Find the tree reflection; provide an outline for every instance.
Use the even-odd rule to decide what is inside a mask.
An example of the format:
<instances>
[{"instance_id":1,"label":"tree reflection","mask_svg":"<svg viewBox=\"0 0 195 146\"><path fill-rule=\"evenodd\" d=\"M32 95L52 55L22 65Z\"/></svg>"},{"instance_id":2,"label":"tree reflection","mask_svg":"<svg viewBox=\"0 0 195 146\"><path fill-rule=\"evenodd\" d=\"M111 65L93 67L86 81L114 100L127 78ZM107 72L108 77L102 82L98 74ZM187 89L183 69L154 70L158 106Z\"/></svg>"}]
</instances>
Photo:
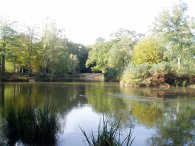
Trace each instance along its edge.
<instances>
[{"instance_id":1,"label":"tree reflection","mask_svg":"<svg viewBox=\"0 0 195 146\"><path fill-rule=\"evenodd\" d=\"M150 145L194 145L195 143L195 117L194 108L193 104L184 104L180 103L178 108L172 105L169 106L169 110L166 110L163 114L163 118L159 124L157 126L157 135L152 137L146 141Z\"/></svg>"},{"instance_id":2,"label":"tree reflection","mask_svg":"<svg viewBox=\"0 0 195 146\"><path fill-rule=\"evenodd\" d=\"M172 99L170 98L174 99L178 97L179 96L181 96L187 98L191 97L195 97L195 94L194 89L188 88L133 88L121 87L120 90L121 92L130 96L136 96L149 97L153 99L159 99L159 98L167 100L165 99Z\"/></svg>"},{"instance_id":3,"label":"tree reflection","mask_svg":"<svg viewBox=\"0 0 195 146\"><path fill-rule=\"evenodd\" d=\"M0 103L1 101L0 107L0 128L2 128L3 123L1 123L3 121L4 117L3 115L8 111L10 107L13 107L15 111L20 111L20 110L25 108L26 107L32 107L41 108L43 107L45 103L51 103L52 107L52 109L54 109L57 114L59 119L64 121L65 123L65 115L71 110L76 107L81 106L87 102L86 98L79 96L85 93L85 87L79 86L67 86L63 84L46 84L42 83L44 84L2 84L0 87ZM3 133L1 129L0 130L0 146L3 137L1 134Z\"/></svg>"},{"instance_id":4,"label":"tree reflection","mask_svg":"<svg viewBox=\"0 0 195 146\"><path fill-rule=\"evenodd\" d=\"M115 118L118 122L119 118L121 122L120 123L127 126L128 127L133 127L134 121L131 111L129 106L129 102L128 101L121 98L112 98L114 97L110 94L108 93L113 93L115 89L107 87L106 89L102 87L98 87L100 88L87 88L86 90L86 94L88 98L88 103L90 103L95 111L99 113L103 113L110 117Z\"/></svg>"},{"instance_id":5,"label":"tree reflection","mask_svg":"<svg viewBox=\"0 0 195 146\"><path fill-rule=\"evenodd\" d=\"M156 125L159 121L160 120L161 120L163 112L161 108L161 105L159 103L152 101L154 102L145 102L137 101L133 101L132 103L131 101L132 112L133 116L137 119L139 123L144 125L149 128L151 128Z\"/></svg>"},{"instance_id":6,"label":"tree reflection","mask_svg":"<svg viewBox=\"0 0 195 146\"><path fill-rule=\"evenodd\" d=\"M84 94L84 90L80 90L81 87L77 87L71 88L73 87L67 87L63 85L35 84L9 84L3 85L5 84L1 85L1 106L0 104L1 113L5 113L1 111L4 107L5 110L11 106L15 107L15 110L17 110L30 105L38 107L42 107L45 102L47 101L51 102L53 107L60 113L64 113L64 111L68 112L66 111L73 109L71 108L79 105L77 104L83 105L81 104L86 103L86 98L81 97L78 95L83 94Z\"/></svg>"},{"instance_id":7,"label":"tree reflection","mask_svg":"<svg viewBox=\"0 0 195 146\"><path fill-rule=\"evenodd\" d=\"M108 88L106 90L103 88L92 88L94 89L86 90L86 95L88 95L88 101L93 107L96 111L97 112L102 113L109 114L113 116L118 120L121 116L122 113L123 117L122 115L122 121L124 124L127 123L135 123L135 120L139 123L151 128L157 124L160 119L161 121L163 110L162 112L163 104L160 103L155 101L145 102L144 100L144 102L137 100L131 100L123 98L113 98L113 95L108 95L109 92L114 92L108 90L113 90Z\"/></svg>"},{"instance_id":8,"label":"tree reflection","mask_svg":"<svg viewBox=\"0 0 195 146\"><path fill-rule=\"evenodd\" d=\"M14 106L15 111L29 105L41 108L46 101L50 101L54 107L60 119L64 122L68 112L77 107L85 106L85 104L89 104L96 113L104 114L110 117L114 120L121 120L122 127L130 127L132 128L139 125L143 125L147 129L151 129L156 131L156 134L147 139L147 145L181 145L188 144L195 145L195 116L194 98L192 97L194 93L189 89L152 89L144 88L140 89L136 88L120 88L117 86L109 86L102 84L91 83L85 84L72 83L48 84L42 83L44 84L0 84L0 121L2 122L5 113L10 106ZM162 97L163 99L159 99L158 97ZM177 95L181 92L180 96Z\"/></svg>"}]
</instances>

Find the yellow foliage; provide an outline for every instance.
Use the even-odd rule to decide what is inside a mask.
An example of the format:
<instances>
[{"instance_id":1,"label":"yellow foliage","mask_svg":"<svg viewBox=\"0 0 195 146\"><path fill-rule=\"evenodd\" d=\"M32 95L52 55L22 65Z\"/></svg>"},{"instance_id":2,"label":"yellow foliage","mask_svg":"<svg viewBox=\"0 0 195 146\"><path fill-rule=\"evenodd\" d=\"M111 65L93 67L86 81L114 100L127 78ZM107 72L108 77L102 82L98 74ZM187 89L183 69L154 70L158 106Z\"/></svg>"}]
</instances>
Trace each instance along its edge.
<instances>
[{"instance_id":1,"label":"yellow foliage","mask_svg":"<svg viewBox=\"0 0 195 146\"><path fill-rule=\"evenodd\" d=\"M133 55L133 63L136 64L142 64L147 63L149 64L158 63L162 60L163 54L162 47L160 45L158 40L154 38L150 37L143 39L142 41L137 44L134 48Z\"/></svg>"},{"instance_id":2,"label":"yellow foliage","mask_svg":"<svg viewBox=\"0 0 195 146\"><path fill-rule=\"evenodd\" d=\"M14 64L11 62L6 61L5 64L5 68L6 72L11 72L9 73L14 72Z\"/></svg>"}]
</instances>

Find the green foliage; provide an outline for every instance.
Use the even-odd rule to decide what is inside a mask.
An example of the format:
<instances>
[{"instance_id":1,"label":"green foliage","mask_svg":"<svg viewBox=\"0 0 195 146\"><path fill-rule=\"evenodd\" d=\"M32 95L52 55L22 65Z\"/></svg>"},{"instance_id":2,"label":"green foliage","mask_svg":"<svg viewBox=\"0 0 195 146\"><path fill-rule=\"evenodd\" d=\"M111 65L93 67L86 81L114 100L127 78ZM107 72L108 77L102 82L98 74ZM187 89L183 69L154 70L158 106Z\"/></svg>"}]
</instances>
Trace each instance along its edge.
<instances>
[{"instance_id":1,"label":"green foliage","mask_svg":"<svg viewBox=\"0 0 195 146\"><path fill-rule=\"evenodd\" d=\"M105 81L119 81L119 73L120 75L119 71L113 68L106 68L104 76Z\"/></svg>"},{"instance_id":2,"label":"green foliage","mask_svg":"<svg viewBox=\"0 0 195 146\"><path fill-rule=\"evenodd\" d=\"M122 75L123 80L127 76L129 76L137 82L141 82L149 76L157 74L171 74L177 77L190 76L194 75L194 69L195 41L194 37L195 23L187 14L187 5L181 1L170 10L163 11L155 20L152 30L152 34L144 38L143 37L144 35L131 31L122 28L112 34L111 33L111 38L108 42L103 38L98 38L96 44L92 45L88 48L80 44L73 43L65 37L63 30L58 28L56 24L53 20L48 19L41 35L37 35L35 28L28 27L22 32L21 30L17 32L12 23L1 21L0 28L0 55L1 63L0 72L4 75L5 71L12 73L25 73L30 76L34 74L41 74L41 76L58 79L64 78L68 75L74 74L78 72L103 72L107 81L118 81ZM149 65L141 65L143 64L151 64ZM134 64L141 64L137 66ZM150 69L146 71L143 69ZM123 71L125 71L123 76Z\"/></svg>"},{"instance_id":3,"label":"green foliage","mask_svg":"<svg viewBox=\"0 0 195 146\"><path fill-rule=\"evenodd\" d=\"M152 75L157 74L167 74L176 73L177 67L175 64L167 62L161 62L157 64L153 64L150 70L149 70Z\"/></svg>"},{"instance_id":4,"label":"green foliage","mask_svg":"<svg viewBox=\"0 0 195 146\"><path fill-rule=\"evenodd\" d=\"M92 46L91 47L91 51L90 49L86 66L92 66L92 70L95 71L100 71L104 73L105 73L105 77L110 80L111 77L112 78L111 80L119 79L118 78L126 66L130 63L132 56L132 51L133 47L141 37L141 35L136 33L136 32L123 29L122 29L117 32L113 34L112 33L113 39L110 41L104 42L100 42Z\"/></svg>"},{"instance_id":5,"label":"green foliage","mask_svg":"<svg viewBox=\"0 0 195 146\"><path fill-rule=\"evenodd\" d=\"M12 22L5 21L1 21L0 26L0 47L1 49L0 53L1 57L0 55L1 59L1 73L4 74L5 74L5 65L6 55L7 57L6 53L8 50L8 48L10 48L12 44L12 42L16 41L15 40L16 32L12 27L11 28Z\"/></svg>"},{"instance_id":6,"label":"green foliage","mask_svg":"<svg viewBox=\"0 0 195 146\"><path fill-rule=\"evenodd\" d=\"M8 61L5 62L6 70L5 71L10 73L14 72L14 68L12 67L14 67L12 62L6 62Z\"/></svg>"},{"instance_id":7,"label":"green foliage","mask_svg":"<svg viewBox=\"0 0 195 146\"><path fill-rule=\"evenodd\" d=\"M49 19L43 30L42 34L38 37L36 28L26 27L23 32L21 31L18 32L14 30L12 24L7 22L2 22L0 25L0 47L4 49L0 49L0 58L2 63L0 68L2 73L6 71L12 73L25 73L31 76L31 74L38 74L43 73L47 76L46 74L51 74L55 78L59 78L67 76L69 74L73 74L77 72L83 71L87 71L85 64L87 59L88 53L88 49L80 44L76 44L70 41L63 35L63 31L57 28L56 24Z\"/></svg>"},{"instance_id":8,"label":"green foliage","mask_svg":"<svg viewBox=\"0 0 195 146\"><path fill-rule=\"evenodd\" d=\"M114 40L112 41L112 45L109 52L108 52L109 54L108 59L109 57L108 61L108 65L111 67L118 69L120 71L121 71L127 66L131 59L132 55L133 42L132 42L126 38L127 39L118 40Z\"/></svg>"},{"instance_id":9,"label":"green foliage","mask_svg":"<svg viewBox=\"0 0 195 146\"><path fill-rule=\"evenodd\" d=\"M100 71L105 72L105 69L108 65L108 52L109 52L112 45L111 42L107 42L103 43L99 43L92 46L89 52L88 59L86 63L86 66L89 67L89 66L94 64L96 65L92 67L93 72L94 71Z\"/></svg>"},{"instance_id":10,"label":"green foliage","mask_svg":"<svg viewBox=\"0 0 195 146\"><path fill-rule=\"evenodd\" d=\"M178 68L177 64L174 62L161 62L157 64L140 64L134 65L136 64L130 64L126 69L123 74L121 78L121 83L123 83L131 85L141 85L148 86L157 84L158 81L160 83L158 84L168 83L169 85L180 86L185 86L191 84L193 81L193 77L195 74L194 63L187 63L182 65L181 68Z\"/></svg>"},{"instance_id":11,"label":"green foliage","mask_svg":"<svg viewBox=\"0 0 195 146\"><path fill-rule=\"evenodd\" d=\"M120 30L112 34L113 39L110 41L98 43L92 46L91 47L91 51L90 49L89 54L86 66L94 65L93 70L94 71L100 71L105 72L105 69L108 68L114 68L120 71L122 71L125 67L130 61L132 56L132 51L133 47L138 41L141 37L142 35L135 32L124 29L120 29Z\"/></svg>"},{"instance_id":12,"label":"green foliage","mask_svg":"<svg viewBox=\"0 0 195 146\"><path fill-rule=\"evenodd\" d=\"M88 56L89 49L86 47L80 44L76 44L72 42L68 41L66 44L66 46L68 50L69 54L73 54L76 55L79 61L79 63L77 69L79 72L85 72L90 71L87 67L86 69L86 64L85 66Z\"/></svg>"},{"instance_id":13,"label":"green foliage","mask_svg":"<svg viewBox=\"0 0 195 146\"><path fill-rule=\"evenodd\" d=\"M160 16L156 18L153 29L153 37L147 37L141 41L134 47L131 65L126 68L121 78L121 82L133 85L159 85L168 83L169 85L180 86L185 86L190 84L194 82L193 80L195 71L194 68L194 52L195 48L194 33L194 28L193 22L189 19L190 17L186 14L187 8L186 4L181 2L174 7L170 11L166 10L162 12Z\"/></svg>"},{"instance_id":14,"label":"green foliage","mask_svg":"<svg viewBox=\"0 0 195 146\"><path fill-rule=\"evenodd\" d=\"M161 46L159 45L159 41L157 39L150 37L144 39L135 46L133 52L133 63L135 64L139 64L150 63L148 64L158 63L162 60L163 56L163 50Z\"/></svg>"},{"instance_id":15,"label":"green foliage","mask_svg":"<svg viewBox=\"0 0 195 146\"><path fill-rule=\"evenodd\" d=\"M42 143L47 144L56 142L55 141L55 135L58 129L57 121L56 117L53 112L52 114L51 108L49 105L45 105L42 110L31 106L29 108L29 106L19 110L20 111L16 111L12 108L9 109L7 113L6 118L7 125L5 125L5 132L11 143L20 139L25 143L30 143L37 144Z\"/></svg>"},{"instance_id":16,"label":"green foliage","mask_svg":"<svg viewBox=\"0 0 195 146\"><path fill-rule=\"evenodd\" d=\"M132 78L136 78L143 79L147 78L150 74L151 65L149 64L144 64L136 65L130 64L126 69L124 72L124 74L130 74L128 75Z\"/></svg>"},{"instance_id":17,"label":"green foliage","mask_svg":"<svg viewBox=\"0 0 195 146\"><path fill-rule=\"evenodd\" d=\"M162 12L160 16L155 21L153 30L156 36L162 39L163 44L166 48L165 52L165 56L164 56L166 60L172 61L175 60L176 62L179 57L182 61L193 57L194 53L195 46L194 41L194 37L193 30L194 32L193 22L187 14L187 6L186 4L181 2L173 7L170 11L166 10Z\"/></svg>"},{"instance_id":18,"label":"green foliage","mask_svg":"<svg viewBox=\"0 0 195 146\"><path fill-rule=\"evenodd\" d=\"M87 133L81 128L80 128L83 134L84 135L89 146L131 146L133 142L134 138L132 138L132 133L131 128L127 136L122 136L121 132L120 131L120 120L118 121L111 121L111 123L107 117L106 120L103 116L103 120L99 123L97 134L93 132L92 132L90 136L87 136ZM121 139L122 138L125 140L121 141Z\"/></svg>"}]
</instances>

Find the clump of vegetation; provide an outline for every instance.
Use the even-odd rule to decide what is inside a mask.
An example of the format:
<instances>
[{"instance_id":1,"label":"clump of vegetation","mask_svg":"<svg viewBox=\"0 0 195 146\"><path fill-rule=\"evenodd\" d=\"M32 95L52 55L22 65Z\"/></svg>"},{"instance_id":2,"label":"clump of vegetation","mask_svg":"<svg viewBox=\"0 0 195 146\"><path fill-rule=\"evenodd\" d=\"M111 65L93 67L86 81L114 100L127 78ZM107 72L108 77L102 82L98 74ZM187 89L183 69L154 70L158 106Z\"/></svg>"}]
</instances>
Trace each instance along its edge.
<instances>
[{"instance_id":1,"label":"clump of vegetation","mask_svg":"<svg viewBox=\"0 0 195 146\"><path fill-rule=\"evenodd\" d=\"M57 119L55 114L51 112L51 108L50 105L46 105L41 109L30 106L24 108L17 111L12 108L9 109L6 115L6 120L5 131L6 135L11 143L14 143L20 139L21 141L25 143L40 144L50 144L55 143L56 137L55 135L58 129Z\"/></svg>"},{"instance_id":2,"label":"clump of vegetation","mask_svg":"<svg viewBox=\"0 0 195 146\"><path fill-rule=\"evenodd\" d=\"M163 48L160 44L159 40L153 37L146 37L146 38L142 40L136 45L135 46L133 50L133 60L132 60L134 64L142 64L147 62L149 64L158 63L162 60L163 56Z\"/></svg>"},{"instance_id":3,"label":"clump of vegetation","mask_svg":"<svg viewBox=\"0 0 195 146\"><path fill-rule=\"evenodd\" d=\"M163 85L170 86L168 85L177 86L186 86L194 83L195 81L195 71L193 71L192 67L193 65L189 63L189 64L182 65L181 68L178 68L177 64L173 62L167 63L169 62L161 62L157 64L130 64L125 70L121 79L121 83L130 86L159 86Z\"/></svg>"},{"instance_id":4,"label":"clump of vegetation","mask_svg":"<svg viewBox=\"0 0 195 146\"><path fill-rule=\"evenodd\" d=\"M130 64L125 70L121 79L121 83L123 83L127 85L136 86L134 85L138 86L137 85L139 86L147 84L145 79L149 77L150 76L150 72L149 70L151 69L151 65L149 64L142 64L138 65Z\"/></svg>"},{"instance_id":5,"label":"clump of vegetation","mask_svg":"<svg viewBox=\"0 0 195 146\"><path fill-rule=\"evenodd\" d=\"M106 68L104 75L105 81L119 81L120 78L119 77L120 74L119 71L113 68Z\"/></svg>"},{"instance_id":6,"label":"clump of vegetation","mask_svg":"<svg viewBox=\"0 0 195 146\"><path fill-rule=\"evenodd\" d=\"M134 140L133 136L132 138L132 133L131 128L129 132L126 136L123 136L120 132L120 120L118 121L112 122L114 121L110 122L109 123L109 119L103 117L103 118L102 122L100 122L97 133L93 132L92 132L89 137L86 132L81 128L80 128L83 134L84 135L89 146L131 146ZM122 141L120 140L123 139Z\"/></svg>"}]
</instances>

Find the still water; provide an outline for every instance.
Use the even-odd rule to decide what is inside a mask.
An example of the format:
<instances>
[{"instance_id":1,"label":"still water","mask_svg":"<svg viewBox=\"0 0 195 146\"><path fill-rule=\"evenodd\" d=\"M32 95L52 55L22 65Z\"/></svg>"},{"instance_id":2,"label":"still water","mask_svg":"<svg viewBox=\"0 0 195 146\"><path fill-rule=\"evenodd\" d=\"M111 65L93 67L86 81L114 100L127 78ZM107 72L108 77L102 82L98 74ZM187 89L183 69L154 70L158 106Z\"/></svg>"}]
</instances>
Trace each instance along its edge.
<instances>
[{"instance_id":1,"label":"still water","mask_svg":"<svg viewBox=\"0 0 195 146\"><path fill-rule=\"evenodd\" d=\"M18 109L30 104L39 107L41 107L45 101L51 102L56 111L61 128L57 135L57 145L62 146L86 146L86 141L79 127L82 127L86 132L96 131L102 115L110 116L114 119L119 119L121 116L121 125L124 131L130 128L132 129L135 139L133 143L134 146L142 146L147 145L151 146L166 145L190 146L195 145L195 90L187 88L171 88L167 89L165 88L161 89L155 88L133 88L121 87L117 84L109 83L78 83L78 82L67 83L37 83L31 84L21 83L14 84L10 83L6 84L0 84L0 126L3 125L5 111L11 106L13 106ZM0 142L4 139L2 132L0 130Z\"/></svg>"}]
</instances>

